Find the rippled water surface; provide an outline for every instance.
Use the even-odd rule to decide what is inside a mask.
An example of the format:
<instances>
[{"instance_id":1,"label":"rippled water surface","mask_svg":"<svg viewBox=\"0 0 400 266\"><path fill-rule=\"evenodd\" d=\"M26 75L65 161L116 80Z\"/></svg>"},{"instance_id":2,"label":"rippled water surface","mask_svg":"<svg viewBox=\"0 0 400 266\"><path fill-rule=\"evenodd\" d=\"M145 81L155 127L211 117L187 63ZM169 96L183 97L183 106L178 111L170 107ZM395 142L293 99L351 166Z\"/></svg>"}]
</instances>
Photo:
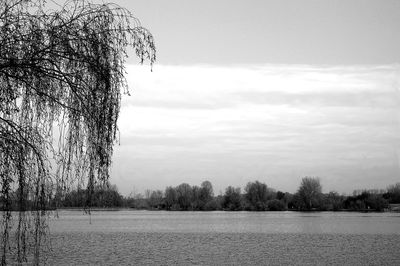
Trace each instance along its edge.
<instances>
[{"instance_id":1,"label":"rippled water surface","mask_svg":"<svg viewBox=\"0 0 400 266\"><path fill-rule=\"evenodd\" d=\"M50 223L52 248L48 263L52 265L186 265L190 264L205 265L283 265L288 264L307 265L400 265L400 214L390 213L327 213L269 212L254 213L244 212L165 212L131 211L111 211L93 212L91 218L80 211L59 211L59 219L51 219Z\"/></svg>"}]
</instances>

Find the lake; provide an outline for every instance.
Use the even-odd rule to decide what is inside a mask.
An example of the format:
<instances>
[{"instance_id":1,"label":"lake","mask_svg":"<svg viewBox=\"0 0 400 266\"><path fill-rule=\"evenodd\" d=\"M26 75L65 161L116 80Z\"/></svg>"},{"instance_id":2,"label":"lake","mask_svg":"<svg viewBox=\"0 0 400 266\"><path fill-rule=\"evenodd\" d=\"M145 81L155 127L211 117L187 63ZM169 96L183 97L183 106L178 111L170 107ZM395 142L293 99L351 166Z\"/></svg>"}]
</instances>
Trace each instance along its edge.
<instances>
[{"instance_id":1,"label":"lake","mask_svg":"<svg viewBox=\"0 0 400 266\"><path fill-rule=\"evenodd\" d=\"M289 212L179 212L122 210L118 211L94 211L90 217L81 211L64 211L59 211L59 218L50 219L51 241L52 250L48 260L49 265L262 265L283 265L287 264L308 265L400 265L400 213L390 213L316 212L311 213Z\"/></svg>"}]
</instances>

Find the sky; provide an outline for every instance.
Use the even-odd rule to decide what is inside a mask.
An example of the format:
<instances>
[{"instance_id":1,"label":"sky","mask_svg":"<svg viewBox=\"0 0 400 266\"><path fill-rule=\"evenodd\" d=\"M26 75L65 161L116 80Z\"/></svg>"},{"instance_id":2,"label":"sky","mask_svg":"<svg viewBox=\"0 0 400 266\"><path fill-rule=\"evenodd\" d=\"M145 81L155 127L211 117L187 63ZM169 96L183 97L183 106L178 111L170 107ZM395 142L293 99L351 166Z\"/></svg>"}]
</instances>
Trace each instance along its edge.
<instances>
[{"instance_id":1,"label":"sky","mask_svg":"<svg viewBox=\"0 0 400 266\"><path fill-rule=\"evenodd\" d=\"M185 182L195 186L206 180L211 181L217 195L230 185L243 188L247 182L258 180L277 190L295 192L303 176L319 176L324 192L333 190L343 193L350 193L356 189L384 188L400 180L400 139L398 135L400 127L400 36L397 31L400 24L400 1L387 1L350 0L345 1L253 0L186 1L180 0L115 0L114 2L130 10L154 36L157 49L157 61L151 73L149 65L141 66L133 54L127 61L127 79L132 95L123 97L119 126L121 143L115 148L111 182L117 185L122 194L141 193L146 189L163 189Z\"/></svg>"}]
</instances>

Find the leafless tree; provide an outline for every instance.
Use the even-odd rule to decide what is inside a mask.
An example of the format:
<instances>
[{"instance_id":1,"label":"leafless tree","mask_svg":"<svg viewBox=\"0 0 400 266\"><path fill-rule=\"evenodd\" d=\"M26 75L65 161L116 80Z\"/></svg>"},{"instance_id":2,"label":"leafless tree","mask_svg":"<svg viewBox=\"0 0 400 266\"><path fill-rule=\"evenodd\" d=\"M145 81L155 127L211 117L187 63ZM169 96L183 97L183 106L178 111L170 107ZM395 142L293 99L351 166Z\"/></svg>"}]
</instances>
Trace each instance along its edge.
<instances>
[{"instance_id":1,"label":"leafless tree","mask_svg":"<svg viewBox=\"0 0 400 266\"><path fill-rule=\"evenodd\" d=\"M297 193L300 197L301 209L310 210L315 207L319 204L322 193L322 187L320 183L320 179L317 177L303 177L300 186Z\"/></svg>"}]
</instances>

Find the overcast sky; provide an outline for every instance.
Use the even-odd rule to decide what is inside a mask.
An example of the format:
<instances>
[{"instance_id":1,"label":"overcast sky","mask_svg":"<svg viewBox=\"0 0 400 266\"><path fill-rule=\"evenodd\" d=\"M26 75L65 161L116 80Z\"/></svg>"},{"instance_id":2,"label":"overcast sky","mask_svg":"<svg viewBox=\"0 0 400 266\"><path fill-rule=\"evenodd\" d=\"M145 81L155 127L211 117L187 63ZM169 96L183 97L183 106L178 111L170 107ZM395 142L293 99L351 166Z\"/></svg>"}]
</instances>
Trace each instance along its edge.
<instances>
[{"instance_id":1,"label":"overcast sky","mask_svg":"<svg viewBox=\"0 0 400 266\"><path fill-rule=\"evenodd\" d=\"M121 145L116 147L111 182L116 184L122 193L142 192L146 189L163 189L168 185L178 185L183 182L198 186L204 180L211 181L217 194L229 185L243 187L248 181L259 180L278 190L295 192L302 176L320 176L324 192L334 190L350 194L354 189L371 188L383 188L400 180L399 139L400 119L400 35L398 31L400 23L400 1L353 1L285 1L234 1L120 0L115 2L130 9L153 34L156 40L158 60L152 73L147 65L141 66L133 55L129 60L127 77L133 96L123 98L120 121Z\"/></svg>"}]
</instances>

